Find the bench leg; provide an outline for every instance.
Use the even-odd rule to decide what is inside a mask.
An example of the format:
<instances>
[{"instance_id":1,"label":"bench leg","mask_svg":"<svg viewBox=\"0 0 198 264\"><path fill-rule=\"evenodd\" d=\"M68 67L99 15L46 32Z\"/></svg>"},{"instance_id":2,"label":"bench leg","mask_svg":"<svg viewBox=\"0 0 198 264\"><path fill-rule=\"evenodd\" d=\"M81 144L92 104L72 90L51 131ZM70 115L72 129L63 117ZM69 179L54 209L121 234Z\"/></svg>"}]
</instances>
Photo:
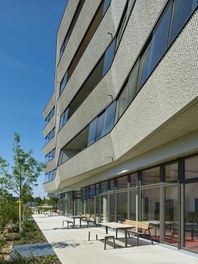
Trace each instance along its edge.
<instances>
[{"instance_id":1,"label":"bench leg","mask_svg":"<svg viewBox=\"0 0 198 264\"><path fill-rule=\"evenodd\" d=\"M104 250L106 250L106 244L108 239L113 239L113 247L115 250L115 237L113 236L108 236L104 238Z\"/></svg>"},{"instance_id":2,"label":"bench leg","mask_svg":"<svg viewBox=\"0 0 198 264\"><path fill-rule=\"evenodd\" d=\"M90 230L88 233L88 241L90 241Z\"/></svg>"},{"instance_id":3,"label":"bench leg","mask_svg":"<svg viewBox=\"0 0 198 264\"><path fill-rule=\"evenodd\" d=\"M139 243L139 235L137 235L137 239L136 244L138 247Z\"/></svg>"},{"instance_id":4,"label":"bench leg","mask_svg":"<svg viewBox=\"0 0 198 264\"><path fill-rule=\"evenodd\" d=\"M151 244L155 244L153 242L152 236L150 230L148 230L151 242Z\"/></svg>"}]
</instances>

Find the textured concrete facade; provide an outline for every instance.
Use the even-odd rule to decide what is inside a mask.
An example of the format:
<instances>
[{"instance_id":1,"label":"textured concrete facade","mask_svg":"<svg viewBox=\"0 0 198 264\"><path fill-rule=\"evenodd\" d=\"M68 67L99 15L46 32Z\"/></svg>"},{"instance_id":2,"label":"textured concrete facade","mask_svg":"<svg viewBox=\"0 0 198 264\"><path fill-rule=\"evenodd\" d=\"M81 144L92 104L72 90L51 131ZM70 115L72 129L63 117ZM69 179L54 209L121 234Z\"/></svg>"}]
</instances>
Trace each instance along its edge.
<instances>
[{"instance_id":1,"label":"textured concrete facade","mask_svg":"<svg viewBox=\"0 0 198 264\"><path fill-rule=\"evenodd\" d=\"M177 222L177 247L181 249L190 247L188 243L191 229L187 228L185 220L187 213L196 214L198 203L195 190L189 192L192 182L198 185L198 170L196 166L198 159L198 61L197 57L198 29L198 2L194 0L184 1L174 0L127 0L123 1L111 0L84 1L79 12L78 11L80 1L69 0L57 34L57 51L54 93L43 111L43 115L47 122L43 132L47 142L43 149L45 156L49 158L45 171L47 178L43 186L46 192L54 193L59 197L63 214L93 213L103 217L103 221L123 221L124 217L130 219L153 220L158 226L153 235L158 242L171 244L176 241L166 240L167 224L165 218L170 217L173 225ZM72 29L62 55L60 51L68 31ZM125 190L118 185L122 176L125 181ZM147 180L151 182L144 183L144 172L148 173ZM119 203L120 197L125 199L120 210ZM131 180L135 174L135 185L131 187ZM173 193L167 191L167 187L176 188ZM177 207L173 214L172 209L176 203ZM54 156L48 157L52 151ZM69 78L63 79L69 73ZM164 214L171 208L169 214ZM159 232L161 237L155 237ZM187 212L188 206L192 211ZM173 181L168 181L173 176ZM168 203L170 208L165 208Z\"/></svg>"},{"instance_id":2,"label":"textured concrete facade","mask_svg":"<svg viewBox=\"0 0 198 264\"><path fill-rule=\"evenodd\" d=\"M85 1L85 2L61 59L59 61L59 51L62 43L79 1L69 1L57 34L57 60L56 81L54 93L43 112L44 119L55 105L55 115L44 129L44 137L48 134L55 125L55 136L44 148L44 153L48 153L52 148L56 147L56 153L54 161L47 164L46 173L54 167L58 172L54 190L48 189L48 183L44 184L45 191L60 191L65 186L70 186L70 181L65 181L69 179L78 182L78 178L88 178L111 167L113 168L116 164L154 150L164 144L197 130L198 126L196 121L197 111L198 82L197 78L197 48L197 40L195 36L197 35L198 13L195 13L154 71L122 117L110 133L63 164L57 167L61 149L66 145L108 105L112 99L117 97L128 74L140 53L168 0L150 1L137 1L130 16L112 65L110 69L59 132L60 116L74 98L104 52L117 32L126 1L112 1L76 68L61 95L59 96L60 81L68 67L88 28L101 1Z\"/></svg>"}]
</instances>

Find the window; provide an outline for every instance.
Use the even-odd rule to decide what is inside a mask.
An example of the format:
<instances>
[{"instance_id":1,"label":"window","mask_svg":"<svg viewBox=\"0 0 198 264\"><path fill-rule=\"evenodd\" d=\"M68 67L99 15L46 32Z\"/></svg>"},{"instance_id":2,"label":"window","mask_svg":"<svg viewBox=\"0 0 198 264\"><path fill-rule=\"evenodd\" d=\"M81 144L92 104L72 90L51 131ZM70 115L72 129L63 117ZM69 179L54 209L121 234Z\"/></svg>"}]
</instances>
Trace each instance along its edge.
<instances>
[{"instance_id":1,"label":"window","mask_svg":"<svg viewBox=\"0 0 198 264\"><path fill-rule=\"evenodd\" d=\"M112 63L112 62L114 58L115 52L115 37L114 39L109 46L105 53L104 61L103 70L103 77L110 68Z\"/></svg>"},{"instance_id":2,"label":"window","mask_svg":"<svg viewBox=\"0 0 198 264\"><path fill-rule=\"evenodd\" d=\"M97 127L96 136L96 140L101 138L104 134L104 130L105 116L105 112L103 112L98 118Z\"/></svg>"},{"instance_id":3,"label":"window","mask_svg":"<svg viewBox=\"0 0 198 264\"><path fill-rule=\"evenodd\" d=\"M140 61L138 61L133 68L128 78L127 88L128 90L126 101L126 106L128 106L131 102L135 96L137 91L136 92L137 86L138 76L139 62Z\"/></svg>"},{"instance_id":4,"label":"window","mask_svg":"<svg viewBox=\"0 0 198 264\"><path fill-rule=\"evenodd\" d=\"M116 45L116 49L117 49L120 42L126 25L132 9L134 4L135 0L128 0L125 7L121 20L119 29L117 35Z\"/></svg>"},{"instance_id":5,"label":"window","mask_svg":"<svg viewBox=\"0 0 198 264\"><path fill-rule=\"evenodd\" d=\"M136 187L138 185L137 180L137 173L132 173L134 174L130 174L129 178L130 176L130 187Z\"/></svg>"},{"instance_id":6,"label":"window","mask_svg":"<svg viewBox=\"0 0 198 264\"><path fill-rule=\"evenodd\" d=\"M90 123L89 128L88 144L88 146L93 143L95 142L96 136L97 121L97 118L95 119Z\"/></svg>"},{"instance_id":7,"label":"window","mask_svg":"<svg viewBox=\"0 0 198 264\"><path fill-rule=\"evenodd\" d=\"M105 112L105 119L104 130L104 134L106 134L110 132L113 127L115 118L115 117L116 101L115 101L109 106L108 106Z\"/></svg>"},{"instance_id":8,"label":"window","mask_svg":"<svg viewBox=\"0 0 198 264\"><path fill-rule=\"evenodd\" d=\"M45 119L46 124L48 124L50 120L51 120L54 115L55 109L55 108L54 106L48 115Z\"/></svg>"},{"instance_id":9,"label":"window","mask_svg":"<svg viewBox=\"0 0 198 264\"><path fill-rule=\"evenodd\" d=\"M142 172L142 185L146 185L158 183L160 182L160 167L156 167L156 168L149 169Z\"/></svg>"},{"instance_id":10,"label":"window","mask_svg":"<svg viewBox=\"0 0 198 264\"><path fill-rule=\"evenodd\" d=\"M186 22L187 20L198 5L198 1L196 0L175 0L174 3L173 13L171 26L170 39L170 45Z\"/></svg>"},{"instance_id":11,"label":"window","mask_svg":"<svg viewBox=\"0 0 198 264\"><path fill-rule=\"evenodd\" d=\"M45 173L45 178L44 183L46 183L54 180L56 175L56 169L55 169L51 171L46 174Z\"/></svg>"},{"instance_id":12,"label":"window","mask_svg":"<svg viewBox=\"0 0 198 264\"><path fill-rule=\"evenodd\" d=\"M174 164L169 164L165 166L165 181L168 182L173 181L177 181L178 179L178 163L172 163Z\"/></svg>"},{"instance_id":13,"label":"window","mask_svg":"<svg viewBox=\"0 0 198 264\"><path fill-rule=\"evenodd\" d=\"M82 8L84 4L85 0L80 0L74 15L68 30L66 35L61 46L60 51L59 57L61 58L63 54L65 49L70 37L74 27L78 18Z\"/></svg>"},{"instance_id":14,"label":"window","mask_svg":"<svg viewBox=\"0 0 198 264\"><path fill-rule=\"evenodd\" d=\"M67 83L67 72L66 72L60 84L60 95L62 93Z\"/></svg>"},{"instance_id":15,"label":"window","mask_svg":"<svg viewBox=\"0 0 198 264\"><path fill-rule=\"evenodd\" d=\"M117 178L117 189L126 189L128 186L128 176L125 176Z\"/></svg>"},{"instance_id":16,"label":"window","mask_svg":"<svg viewBox=\"0 0 198 264\"><path fill-rule=\"evenodd\" d=\"M148 47L147 45L146 49L140 59L140 63L139 76L138 89L140 89L148 77L151 71L150 65L150 61L148 59L150 50L151 42L149 42Z\"/></svg>"},{"instance_id":17,"label":"window","mask_svg":"<svg viewBox=\"0 0 198 264\"><path fill-rule=\"evenodd\" d=\"M148 58L149 69L148 73L149 75L164 54L166 50L167 46L168 37L169 29L169 23L171 15L172 3L170 3L167 7L163 15L157 25L152 35L151 44L151 45Z\"/></svg>"},{"instance_id":18,"label":"window","mask_svg":"<svg viewBox=\"0 0 198 264\"><path fill-rule=\"evenodd\" d=\"M122 193L118 193L116 194L117 202L117 221L120 222L124 222L124 220L128 218L127 215L127 204L128 206L127 192L120 192Z\"/></svg>"},{"instance_id":19,"label":"window","mask_svg":"<svg viewBox=\"0 0 198 264\"><path fill-rule=\"evenodd\" d=\"M55 136L55 127L54 127L45 138L46 144Z\"/></svg>"},{"instance_id":20,"label":"window","mask_svg":"<svg viewBox=\"0 0 198 264\"><path fill-rule=\"evenodd\" d=\"M45 157L46 159L46 163L52 160L53 158L54 160L55 154L55 147L53 150L48 153Z\"/></svg>"},{"instance_id":21,"label":"window","mask_svg":"<svg viewBox=\"0 0 198 264\"><path fill-rule=\"evenodd\" d=\"M185 159L185 179L189 179L198 178L198 156L195 156Z\"/></svg>"},{"instance_id":22,"label":"window","mask_svg":"<svg viewBox=\"0 0 198 264\"><path fill-rule=\"evenodd\" d=\"M127 91L126 87L125 87L118 99L117 102L116 117L116 119L117 121L124 112L126 108L127 95Z\"/></svg>"},{"instance_id":23,"label":"window","mask_svg":"<svg viewBox=\"0 0 198 264\"><path fill-rule=\"evenodd\" d=\"M110 4L111 0L104 0L103 14L104 15L106 11Z\"/></svg>"},{"instance_id":24,"label":"window","mask_svg":"<svg viewBox=\"0 0 198 264\"><path fill-rule=\"evenodd\" d=\"M102 182L100 186L100 190L102 192L100 193L105 192L109 190L109 186L108 181L104 181L106 182Z\"/></svg>"},{"instance_id":25,"label":"window","mask_svg":"<svg viewBox=\"0 0 198 264\"><path fill-rule=\"evenodd\" d=\"M62 114L60 118L59 129L60 130L64 125L67 121L68 119L68 109L66 109Z\"/></svg>"}]
</instances>

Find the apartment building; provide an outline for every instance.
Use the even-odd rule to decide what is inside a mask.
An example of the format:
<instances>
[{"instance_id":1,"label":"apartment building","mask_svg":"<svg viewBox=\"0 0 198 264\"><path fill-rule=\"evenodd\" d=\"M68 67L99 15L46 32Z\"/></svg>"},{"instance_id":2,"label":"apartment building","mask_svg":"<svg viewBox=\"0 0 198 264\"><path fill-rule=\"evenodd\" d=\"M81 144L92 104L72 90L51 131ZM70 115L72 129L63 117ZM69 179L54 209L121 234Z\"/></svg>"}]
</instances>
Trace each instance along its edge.
<instances>
[{"instance_id":1,"label":"apartment building","mask_svg":"<svg viewBox=\"0 0 198 264\"><path fill-rule=\"evenodd\" d=\"M57 33L56 63L54 92L44 109L43 114L46 124L43 131L46 143L43 149L46 157L45 181L43 185L46 192L56 194L59 198L59 207L64 215L73 215L83 213L95 214L97 221L123 221L127 219L149 221L153 240L182 249L198 252L198 10L198 0L69 0Z\"/></svg>"}]
</instances>

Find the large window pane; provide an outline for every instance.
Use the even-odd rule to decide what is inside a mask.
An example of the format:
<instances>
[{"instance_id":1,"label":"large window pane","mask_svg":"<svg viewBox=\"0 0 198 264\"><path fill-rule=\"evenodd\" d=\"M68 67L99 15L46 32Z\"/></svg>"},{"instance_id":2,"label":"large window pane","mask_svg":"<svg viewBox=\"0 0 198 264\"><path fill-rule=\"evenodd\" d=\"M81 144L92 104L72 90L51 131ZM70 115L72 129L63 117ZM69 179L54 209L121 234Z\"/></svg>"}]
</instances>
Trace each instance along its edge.
<instances>
[{"instance_id":1,"label":"large window pane","mask_svg":"<svg viewBox=\"0 0 198 264\"><path fill-rule=\"evenodd\" d=\"M125 9L123 13L122 22L119 29L117 36L117 37L116 50L120 42L124 30L130 14L134 3L136 1L134 0L130 0L128 1L127 1Z\"/></svg>"},{"instance_id":2,"label":"large window pane","mask_svg":"<svg viewBox=\"0 0 198 264\"><path fill-rule=\"evenodd\" d=\"M104 134L104 130L105 116L105 112L103 112L98 118L97 127L96 136L96 140L101 138Z\"/></svg>"},{"instance_id":3,"label":"large window pane","mask_svg":"<svg viewBox=\"0 0 198 264\"><path fill-rule=\"evenodd\" d=\"M90 123L89 128L88 144L88 146L93 143L95 142L96 138L96 134L97 122L97 118L95 119Z\"/></svg>"},{"instance_id":4,"label":"large window pane","mask_svg":"<svg viewBox=\"0 0 198 264\"><path fill-rule=\"evenodd\" d=\"M137 220L138 213L136 211L136 205L138 204L138 200L137 193L136 191L131 191L130 194L130 219L133 220Z\"/></svg>"},{"instance_id":5,"label":"large window pane","mask_svg":"<svg viewBox=\"0 0 198 264\"><path fill-rule=\"evenodd\" d=\"M126 108L127 94L127 87L125 87L118 99L117 102L116 117L116 121L119 120L120 116L122 115Z\"/></svg>"},{"instance_id":6,"label":"large window pane","mask_svg":"<svg viewBox=\"0 0 198 264\"><path fill-rule=\"evenodd\" d=\"M115 194L113 193L111 194L110 195L110 217L109 221L115 221Z\"/></svg>"},{"instance_id":7,"label":"large window pane","mask_svg":"<svg viewBox=\"0 0 198 264\"><path fill-rule=\"evenodd\" d=\"M178 190L177 186L171 186L165 188L165 205L164 212L165 217L164 228L164 238L165 242L172 245L173 246L177 246L178 244Z\"/></svg>"},{"instance_id":8,"label":"large window pane","mask_svg":"<svg viewBox=\"0 0 198 264\"><path fill-rule=\"evenodd\" d=\"M165 181L167 182L174 181L178 181L178 163L172 163L174 164L169 164L165 166Z\"/></svg>"},{"instance_id":9,"label":"large window pane","mask_svg":"<svg viewBox=\"0 0 198 264\"><path fill-rule=\"evenodd\" d=\"M172 3L170 3L167 8L159 22L153 33L151 42L151 46L148 59L148 65L150 62L150 66L147 66L150 68L150 72L151 72L162 57L164 54L166 50L168 38L169 28L169 26L171 14Z\"/></svg>"},{"instance_id":10,"label":"large window pane","mask_svg":"<svg viewBox=\"0 0 198 264\"><path fill-rule=\"evenodd\" d=\"M170 35L170 44L173 41L188 19L198 4L197 0L175 0L174 3L173 15L172 22L171 30Z\"/></svg>"},{"instance_id":11,"label":"large window pane","mask_svg":"<svg viewBox=\"0 0 198 264\"><path fill-rule=\"evenodd\" d=\"M112 0L104 0L103 14L103 16L109 6L111 1Z\"/></svg>"},{"instance_id":12,"label":"large window pane","mask_svg":"<svg viewBox=\"0 0 198 264\"><path fill-rule=\"evenodd\" d=\"M150 63L148 59L150 48L150 44L149 44L141 57L140 62L139 78L138 85L138 90L140 89L148 77L151 71Z\"/></svg>"},{"instance_id":13,"label":"large window pane","mask_svg":"<svg viewBox=\"0 0 198 264\"><path fill-rule=\"evenodd\" d=\"M103 77L107 71L108 71L111 66L112 62L114 58L115 52L115 38L111 43L107 50L106 49L104 61L103 72Z\"/></svg>"},{"instance_id":14,"label":"large window pane","mask_svg":"<svg viewBox=\"0 0 198 264\"><path fill-rule=\"evenodd\" d=\"M142 172L142 185L146 185L158 183L160 182L160 168L158 167L150 169L149 169Z\"/></svg>"},{"instance_id":15,"label":"large window pane","mask_svg":"<svg viewBox=\"0 0 198 264\"><path fill-rule=\"evenodd\" d=\"M60 84L60 94L61 94L65 87L67 83L67 72L66 72Z\"/></svg>"},{"instance_id":16,"label":"large window pane","mask_svg":"<svg viewBox=\"0 0 198 264\"><path fill-rule=\"evenodd\" d=\"M137 185L137 173L134 173L130 175L130 187L136 187Z\"/></svg>"},{"instance_id":17,"label":"large window pane","mask_svg":"<svg viewBox=\"0 0 198 264\"><path fill-rule=\"evenodd\" d=\"M117 189L121 189L129 187L128 186L128 176L125 176L117 178Z\"/></svg>"},{"instance_id":18,"label":"large window pane","mask_svg":"<svg viewBox=\"0 0 198 264\"><path fill-rule=\"evenodd\" d=\"M159 241L160 237L160 221L159 223L160 215L160 188L154 188L150 189L144 190L142 192L142 221L148 221L152 227L151 232L153 239Z\"/></svg>"},{"instance_id":19,"label":"large window pane","mask_svg":"<svg viewBox=\"0 0 198 264\"><path fill-rule=\"evenodd\" d=\"M100 206L101 210L100 218L101 222L108 222L108 196L106 195L102 195L101 198L100 203L101 201L100 205L101 204Z\"/></svg>"},{"instance_id":20,"label":"large window pane","mask_svg":"<svg viewBox=\"0 0 198 264\"><path fill-rule=\"evenodd\" d=\"M61 129L67 121L68 119L68 109L64 111L61 116L60 119L59 129Z\"/></svg>"},{"instance_id":21,"label":"large window pane","mask_svg":"<svg viewBox=\"0 0 198 264\"><path fill-rule=\"evenodd\" d=\"M127 85L128 87L128 91L126 105L128 106L131 102L135 96L137 92L137 88L138 74L139 65L139 61L138 61L133 68L129 76Z\"/></svg>"},{"instance_id":22,"label":"large window pane","mask_svg":"<svg viewBox=\"0 0 198 264\"><path fill-rule=\"evenodd\" d=\"M193 156L193 157L186 159L185 160L185 179L187 179L198 178L198 156Z\"/></svg>"},{"instance_id":23,"label":"large window pane","mask_svg":"<svg viewBox=\"0 0 198 264\"><path fill-rule=\"evenodd\" d=\"M127 192L121 192L123 193L118 193L116 194L117 200L117 221L119 222L123 222L128 218L127 215Z\"/></svg>"},{"instance_id":24,"label":"large window pane","mask_svg":"<svg viewBox=\"0 0 198 264\"><path fill-rule=\"evenodd\" d=\"M105 113L105 121L104 130L104 134L106 134L111 131L111 130L113 127L115 118L116 102L115 100L106 110Z\"/></svg>"},{"instance_id":25,"label":"large window pane","mask_svg":"<svg viewBox=\"0 0 198 264\"><path fill-rule=\"evenodd\" d=\"M193 250L198 252L198 191L197 193L198 187L198 183L194 183L192 184L186 184L185 187L185 213L184 238L184 247L188 249Z\"/></svg>"}]
</instances>

